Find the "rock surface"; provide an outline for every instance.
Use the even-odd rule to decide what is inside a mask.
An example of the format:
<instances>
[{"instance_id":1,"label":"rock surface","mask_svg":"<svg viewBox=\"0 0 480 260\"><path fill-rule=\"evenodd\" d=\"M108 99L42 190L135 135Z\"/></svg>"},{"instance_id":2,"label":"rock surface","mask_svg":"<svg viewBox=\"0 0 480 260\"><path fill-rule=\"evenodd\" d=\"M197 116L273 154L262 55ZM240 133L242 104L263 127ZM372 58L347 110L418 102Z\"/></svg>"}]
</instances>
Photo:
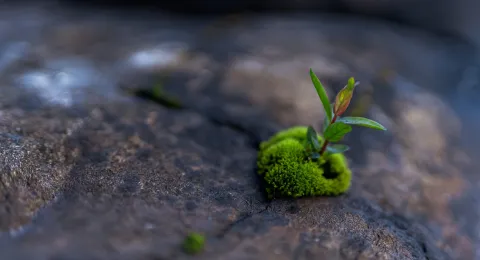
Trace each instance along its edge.
<instances>
[{"instance_id":1,"label":"rock surface","mask_svg":"<svg viewBox=\"0 0 480 260\"><path fill-rule=\"evenodd\" d=\"M11 8L1 8L3 52L0 56L0 230L0 259L191 259L181 251L181 242L190 231L203 232L207 238L206 250L195 259L478 259L480 217L478 163L469 159L478 154L479 138L470 138L479 128L478 120L467 120L480 111L471 101L479 96L476 66L471 46L394 26L332 16L311 17L303 16L263 16L189 20L162 14L155 15L68 9L54 5ZM321 105L307 76L310 66L333 93L352 75L362 82L350 113L369 116L387 126L389 133L380 135L372 130L357 129L346 139L354 147L348 154L354 174L352 190L345 196L266 201L254 169L258 144L280 129L293 125L314 124L317 128L322 120ZM179 109L169 108L128 94L141 89L147 90L159 83L184 105Z\"/></svg>"}]
</instances>

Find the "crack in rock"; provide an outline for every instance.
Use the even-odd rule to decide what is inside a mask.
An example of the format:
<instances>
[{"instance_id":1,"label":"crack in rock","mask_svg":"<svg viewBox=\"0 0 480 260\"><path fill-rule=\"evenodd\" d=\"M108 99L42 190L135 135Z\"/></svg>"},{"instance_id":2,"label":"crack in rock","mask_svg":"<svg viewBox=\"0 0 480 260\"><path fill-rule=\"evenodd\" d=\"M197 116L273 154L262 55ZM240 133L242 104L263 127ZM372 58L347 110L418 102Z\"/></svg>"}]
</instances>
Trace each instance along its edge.
<instances>
[{"instance_id":1,"label":"crack in rock","mask_svg":"<svg viewBox=\"0 0 480 260\"><path fill-rule=\"evenodd\" d=\"M185 110L195 112L201 115L210 122L215 125L229 128L231 130L242 134L247 136L250 141L251 148L258 148L258 147L262 141L262 138L258 137L253 131L242 125L237 122L228 119L215 116L207 112L197 108L193 106L187 106L183 104L171 97L164 93L160 95L156 95L151 91L143 89L131 90L124 90L135 96L153 102L158 105L166 109L175 110Z\"/></svg>"},{"instance_id":2,"label":"crack in rock","mask_svg":"<svg viewBox=\"0 0 480 260\"><path fill-rule=\"evenodd\" d=\"M269 204L265 206L265 208L259 211L247 214L244 216L240 218L229 224L223 229L221 231L217 236L217 238L222 238L226 235L236 226L255 216L263 213L269 209L270 207L270 202Z\"/></svg>"}]
</instances>

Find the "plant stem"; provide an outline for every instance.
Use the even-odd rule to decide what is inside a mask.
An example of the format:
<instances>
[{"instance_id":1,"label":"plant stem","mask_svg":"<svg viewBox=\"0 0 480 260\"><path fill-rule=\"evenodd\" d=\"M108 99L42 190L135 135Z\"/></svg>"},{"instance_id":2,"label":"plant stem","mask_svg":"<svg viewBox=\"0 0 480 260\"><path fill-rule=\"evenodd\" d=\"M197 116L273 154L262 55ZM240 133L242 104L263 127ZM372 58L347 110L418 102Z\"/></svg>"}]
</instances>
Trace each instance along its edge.
<instances>
[{"instance_id":1,"label":"plant stem","mask_svg":"<svg viewBox=\"0 0 480 260\"><path fill-rule=\"evenodd\" d=\"M328 140L324 140L324 142L321 148L319 153L320 155L321 156L322 156L326 149L329 143L329 141ZM335 114L330 123L330 125L334 123L336 121L337 117L337 115Z\"/></svg>"}]
</instances>

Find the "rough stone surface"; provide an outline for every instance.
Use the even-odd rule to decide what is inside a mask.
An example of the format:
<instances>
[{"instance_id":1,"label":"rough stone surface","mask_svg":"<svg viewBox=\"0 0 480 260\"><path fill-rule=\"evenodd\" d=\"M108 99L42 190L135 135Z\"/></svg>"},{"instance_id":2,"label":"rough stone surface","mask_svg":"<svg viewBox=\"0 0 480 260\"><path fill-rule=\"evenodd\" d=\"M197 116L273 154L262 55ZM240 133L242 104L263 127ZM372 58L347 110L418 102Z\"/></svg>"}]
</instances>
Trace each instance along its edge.
<instances>
[{"instance_id":1,"label":"rough stone surface","mask_svg":"<svg viewBox=\"0 0 480 260\"><path fill-rule=\"evenodd\" d=\"M0 63L0 226L0 259L371 259L478 259L480 217L478 163L470 159L478 155L479 139L472 136L480 127L474 116L480 112L473 102L478 96L478 72L472 46L395 26L331 16L312 17L302 16L265 16L188 20L161 14L156 15L66 9L56 6L0 8L2 24ZM347 139L353 148L348 154L354 175L351 190L344 196L267 201L255 171L257 144L279 130L292 125L314 124L317 128L322 120L321 105L308 78L310 66L328 87L329 93L342 87L351 74L362 81L349 114L365 115L381 122L390 130L382 135L367 129L356 129ZM127 94L138 89L147 89L158 83L182 102L183 109L173 109ZM190 231L205 233L207 239L205 251L195 258L181 252L182 241Z\"/></svg>"}]
</instances>

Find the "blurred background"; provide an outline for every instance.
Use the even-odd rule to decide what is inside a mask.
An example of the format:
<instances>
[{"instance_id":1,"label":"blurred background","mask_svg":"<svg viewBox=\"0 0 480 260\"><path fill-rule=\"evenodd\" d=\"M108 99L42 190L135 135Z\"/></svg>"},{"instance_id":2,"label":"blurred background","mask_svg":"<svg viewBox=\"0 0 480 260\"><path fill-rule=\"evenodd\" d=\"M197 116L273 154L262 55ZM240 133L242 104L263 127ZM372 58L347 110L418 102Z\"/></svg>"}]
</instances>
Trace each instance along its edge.
<instances>
[{"instance_id":1,"label":"blurred background","mask_svg":"<svg viewBox=\"0 0 480 260\"><path fill-rule=\"evenodd\" d=\"M391 0L301 0L256 1L252 0L244 1L192 1L188 0L174 1L156 1L148 0L134 1L90 0L83 1L66 0L75 3L95 4L106 7L116 6L145 8L153 7L168 11L191 15L213 14L222 15L233 13L264 12L276 12L289 13L296 12L331 13L374 18L403 24L445 34L457 35L478 43L480 39L476 27L479 18L476 14L480 8L479 2L472 0L462 0L456 1L442 0L438 1L430 0L405 0L401 1Z\"/></svg>"},{"instance_id":2,"label":"blurred background","mask_svg":"<svg viewBox=\"0 0 480 260\"><path fill-rule=\"evenodd\" d=\"M263 138L261 127L253 121L260 113L283 127L302 124L322 125L323 112L308 75L308 69L312 68L331 93L337 92L351 75L361 82L348 114L371 117L383 124L390 130L384 137L362 129L347 138L355 149L350 154L356 174L353 190L379 204L384 209L422 222L437 239L438 246L457 259L480 259L480 178L478 174L480 150L479 56L480 38L480 2L473 0L208 0L142 1L74 0L46 1L1 1L0 6L0 77L2 88L1 101L34 110L45 104L66 108L89 103L107 103L127 97L126 93L140 93L159 83L164 91L187 107L206 114L224 113L234 121L248 122L250 131ZM37 94L26 99L17 89Z\"/></svg>"}]
</instances>

